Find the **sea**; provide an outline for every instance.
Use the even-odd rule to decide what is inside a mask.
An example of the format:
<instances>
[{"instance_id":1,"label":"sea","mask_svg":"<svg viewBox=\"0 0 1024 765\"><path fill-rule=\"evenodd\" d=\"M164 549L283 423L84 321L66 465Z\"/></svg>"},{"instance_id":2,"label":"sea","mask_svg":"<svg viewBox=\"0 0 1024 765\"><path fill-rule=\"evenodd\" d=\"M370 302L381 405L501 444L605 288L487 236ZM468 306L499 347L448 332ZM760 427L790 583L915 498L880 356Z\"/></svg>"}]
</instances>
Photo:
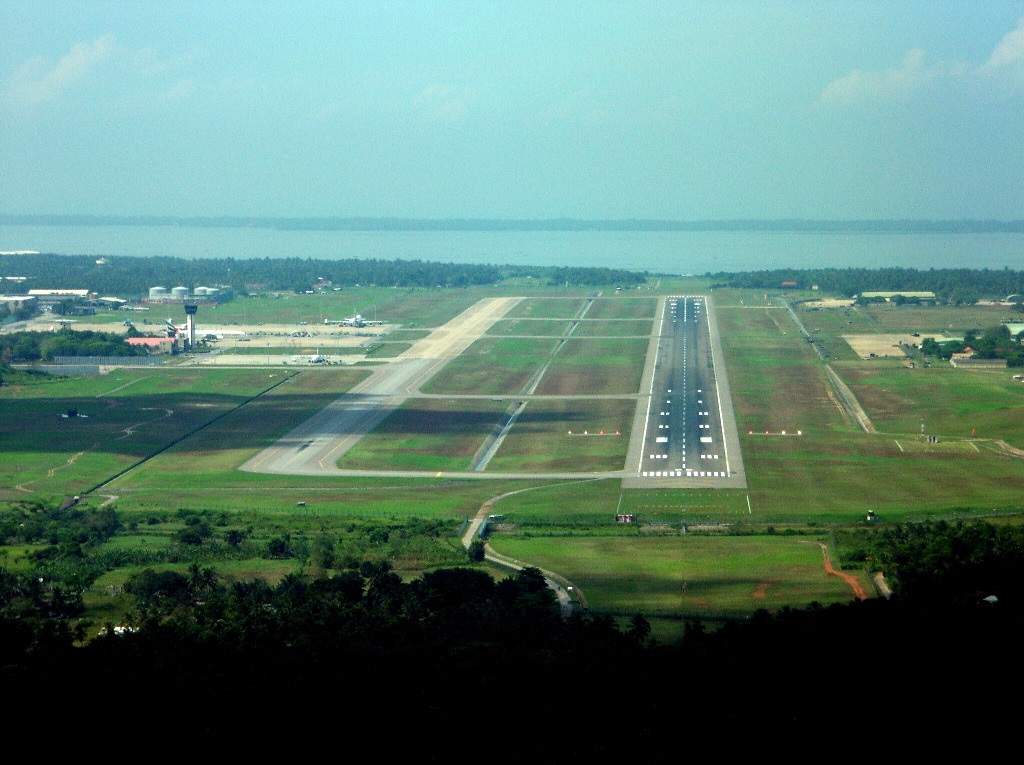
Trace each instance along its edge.
<instances>
[{"instance_id":1,"label":"sea","mask_svg":"<svg viewBox=\"0 0 1024 765\"><path fill-rule=\"evenodd\" d=\"M185 258L281 258L418 260L451 263L480 263L497 265L606 267L660 274L696 274L833 267L878 269L882 267L1004 269L1024 270L1024 233L839 233L764 231L284 231L267 228L222 228L175 226L45 226L4 224L0 229L0 251L21 251L100 256L173 256Z\"/></svg>"}]
</instances>

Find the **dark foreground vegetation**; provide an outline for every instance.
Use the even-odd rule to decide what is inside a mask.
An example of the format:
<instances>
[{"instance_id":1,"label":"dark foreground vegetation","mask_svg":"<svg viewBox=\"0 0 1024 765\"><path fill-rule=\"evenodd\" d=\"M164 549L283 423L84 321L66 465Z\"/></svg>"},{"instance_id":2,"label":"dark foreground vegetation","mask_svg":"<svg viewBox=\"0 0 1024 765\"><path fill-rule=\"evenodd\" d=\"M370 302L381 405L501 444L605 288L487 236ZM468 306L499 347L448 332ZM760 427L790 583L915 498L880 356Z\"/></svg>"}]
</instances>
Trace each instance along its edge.
<instances>
[{"instance_id":1,"label":"dark foreground vegetation","mask_svg":"<svg viewBox=\"0 0 1024 765\"><path fill-rule=\"evenodd\" d=\"M449 760L456 741L476 752L494 746L497 761L579 762L585 756L678 759L680 745L692 752L727 745L730 750L763 744L763 737L852 736L877 724L917 737L943 730L998 730L1016 711L998 691L1020 679L1016 654L1024 634L1024 532L983 523L906 525L865 531L846 545L850 556L887 570L898 591L895 600L759 614L712 631L692 622L679 645L653 645L643 616L619 625L600 615L579 614L563 619L539 572L530 568L500 582L473 568L438 569L404 583L386 562L368 560L317 576L288 575L275 586L260 580L227 581L213 568L193 563L186 572L143 570L126 585L136 605L122 625L108 625L100 636L82 643L80 581L61 580L54 559L89 556L92 545L117 533L122 520L106 508L69 517L41 516L34 530L8 523L6 539L49 538L58 549L27 573L0 572L0 683L15 704L7 719L12 736L53 730L58 711L62 735L115 730L120 742L184 735L191 744L221 743L238 750L282 744L281 738L315 736L425 761Z\"/></svg>"}]
</instances>

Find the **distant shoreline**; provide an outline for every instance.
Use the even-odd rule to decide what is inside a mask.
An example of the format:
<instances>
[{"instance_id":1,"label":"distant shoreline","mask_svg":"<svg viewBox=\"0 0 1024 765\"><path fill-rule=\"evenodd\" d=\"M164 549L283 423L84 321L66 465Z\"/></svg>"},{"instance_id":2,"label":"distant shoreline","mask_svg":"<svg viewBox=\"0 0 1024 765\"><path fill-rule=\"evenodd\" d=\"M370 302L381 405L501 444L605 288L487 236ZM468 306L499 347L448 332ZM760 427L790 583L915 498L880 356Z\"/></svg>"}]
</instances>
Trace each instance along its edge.
<instances>
[{"instance_id":1,"label":"distant shoreline","mask_svg":"<svg viewBox=\"0 0 1024 765\"><path fill-rule=\"evenodd\" d=\"M856 233L936 233L1024 233L1024 220L817 220L795 219L660 220L622 219L433 219L377 217L306 217L302 218L219 216L114 216L47 214L0 214L0 225L43 226L120 226L222 228L256 228L289 231L464 231L498 232L567 231L628 231L661 232L695 231L718 232L766 231L851 234Z\"/></svg>"}]
</instances>

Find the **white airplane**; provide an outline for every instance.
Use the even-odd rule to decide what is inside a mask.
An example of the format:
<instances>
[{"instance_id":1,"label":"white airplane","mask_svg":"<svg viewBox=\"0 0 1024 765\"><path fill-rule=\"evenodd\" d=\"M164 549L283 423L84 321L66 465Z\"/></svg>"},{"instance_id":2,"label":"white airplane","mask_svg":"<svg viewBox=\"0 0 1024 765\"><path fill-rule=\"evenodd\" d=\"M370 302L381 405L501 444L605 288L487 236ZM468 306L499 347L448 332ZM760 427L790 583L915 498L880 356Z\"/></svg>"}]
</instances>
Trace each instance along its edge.
<instances>
[{"instance_id":1,"label":"white airplane","mask_svg":"<svg viewBox=\"0 0 1024 765\"><path fill-rule=\"evenodd\" d=\"M363 318L360 314L340 320L334 320L324 319L324 325L333 325L357 327L376 326L382 325L386 322L378 320L368 320Z\"/></svg>"},{"instance_id":2,"label":"white airplane","mask_svg":"<svg viewBox=\"0 0 1024 765\"><path fill-rule=\"evenodd\" d=\"M248 334L244 331L238 330L210 330L197 326L196 331L197 335L207 336L208 335L215 335L218 339L222 339L226 337L240 337Z\"/></svg>"}]
</instances>

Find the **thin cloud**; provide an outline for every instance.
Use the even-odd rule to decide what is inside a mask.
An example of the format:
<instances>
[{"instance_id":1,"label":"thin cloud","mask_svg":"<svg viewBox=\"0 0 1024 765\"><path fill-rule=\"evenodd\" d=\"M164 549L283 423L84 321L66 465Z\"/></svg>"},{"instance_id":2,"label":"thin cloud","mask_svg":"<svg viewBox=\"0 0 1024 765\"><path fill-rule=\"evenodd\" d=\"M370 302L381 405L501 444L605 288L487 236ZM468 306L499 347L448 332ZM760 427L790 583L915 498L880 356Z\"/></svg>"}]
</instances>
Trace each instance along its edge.
<instances>
[{"instance_id":1,"label":"thin cloud","mask_svg":"<svg viewBox=\"0 0 1024 765\"><path fill-rule=\"evenodd\" d=\"M111 58L116 48L115 38L111 35L106 35L89 42L78 43L55 64L41 56L29 60L18 69L11 78L7 91L7 102L16 105L34 105L54 100L102 64Z\"/></svg>"},{"instance_id":2,"label":"thin cloud","mask_svg":"<svg viewBox=\"0 0 1024 765\"><path fill-rule=\"evenodd\" d=\"M424 89L413 98L412 105L414 110L436 121L453 123L462 121L467 117L470 105L474 98L474 92L468 88L437 84L433 84Z\"/></svg>"},{"instance_id":3,"label":"thin cloud","mask_svg":"<svg viewBox=\"0 0 1024 765\"><path fill-rule=\"evenodd\" d=\"M190 78L182 78L159 94L158 99L158 103L169 103L183 100L190 96L195 90L195 82Z\"/></svg>"},{"instance_id":4,"label":"thin cloud","mask_svg":"<svg viewBox=\"0 0 1024 765\"><path fill-rule=\"evenodd\" d=\"M1024 17L1018 23L1018 27L1003 38L995 48L990 58L982 68L984 70L991 70L1024 65Z\"/></svg>"},{"instance_id":5,"label":"thin cloud","mask_svg":"<svg viewBox=\"0 0 1024 765\"><path fill-rule=\"evenodd\" d=\"M871 102L905 100L925 89L939 83L961 80L967 68L962 62L944 61L928 64L924 50L912 49L906 55L900 66L878 71L854 71L829 83L821 93L821 100L829 104L837 104L866 101Z\"/></svg>"},{"instance_id":6,"label":"thin cloud","mask_svg":"<svg viewBox=\"0 0 1024 765\"><path fill-rule=\"evenodd\" d=\"M940 60L928 63L925 51L916 48L909 51L899 66L883 70L871 71L856 70L832 81L820 92L820 100L827 105L841 105L863 103L881 103L907 100L929 90L959 88L982 93L1012 92L1024 88L1024 18L1016 28L1001 39L986 62L976 66L957 60Z\"/></svg>"}]
</instances>

